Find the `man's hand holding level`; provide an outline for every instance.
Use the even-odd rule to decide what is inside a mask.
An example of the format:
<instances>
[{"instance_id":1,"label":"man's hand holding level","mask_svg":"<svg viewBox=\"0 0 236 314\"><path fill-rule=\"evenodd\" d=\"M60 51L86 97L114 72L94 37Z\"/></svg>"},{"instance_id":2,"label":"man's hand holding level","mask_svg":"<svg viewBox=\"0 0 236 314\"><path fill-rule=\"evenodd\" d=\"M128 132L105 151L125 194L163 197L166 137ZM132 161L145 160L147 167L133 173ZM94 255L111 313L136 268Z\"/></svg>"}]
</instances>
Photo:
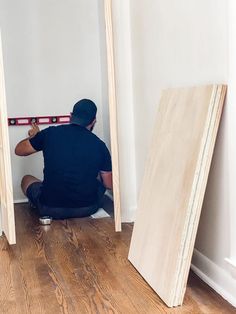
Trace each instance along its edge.
<instances>
[{"instance_id":1,"label":"man's hand holding level","mask_svg":"<svg viewBox=\"0 0 236 314\"><path fill-rule=\"evenodd\" d=\"M40 133L40 130L38 126L38 125L35 124L37 123L32 123L32 127L28 132L29 137L31 138L35 136L39 131Z\"/></svg>"}]
</instances>

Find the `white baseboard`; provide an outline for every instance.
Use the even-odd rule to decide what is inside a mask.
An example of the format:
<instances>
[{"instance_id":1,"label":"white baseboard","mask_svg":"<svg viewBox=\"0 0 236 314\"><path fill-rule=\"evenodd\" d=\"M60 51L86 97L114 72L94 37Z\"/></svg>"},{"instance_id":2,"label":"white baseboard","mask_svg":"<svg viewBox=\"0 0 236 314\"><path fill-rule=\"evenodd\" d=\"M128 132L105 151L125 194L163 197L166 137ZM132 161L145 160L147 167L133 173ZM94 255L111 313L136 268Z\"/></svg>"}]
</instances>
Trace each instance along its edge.
<instances>
[{"instance_id":1,"label":"white baseboard","mask_svg":"<svg viewBox=\"0 0 236 314\"><path fill-rule=\"evenodd\" d=\"M121 212L121 221L124 223L129 223L134 222L135 219L136 207L132 207L130 208L125 210L125 212ZM110 190L106 190L105 195L111 199L113 202L113 195L111 191Z\"/></svg>"},{"instance_id":2,"label":"white baseboard","mask_svg":"<svg viewBox=\"0 0 236 314\"><path fill-rule=\"evenodd\" d=\"M236 262L234 257L234 259L232 258L225 258L225 260L227 264L229 269L232 276L236 279Z\"/></svg>"},{"instance_id":3,"label":"white baseboard","mask_svg":"<svg viewBox=\"0 0 236 314\"><path fill-rule=\"evenodd\" d=\"M27 203L28 201L28 199L26 198L22 199L18 199L14 200L14 204L23 203Z\"/></svg>"},{"instance_id":4,"label":"white baseboard","mask_svg":"<svg viewBox=\"0 0 236 314\"><path fill-rule=\"evenodd\" d=\"M125 224L125 222L129 223L134 222L136 213L136 207L132 207L128 209L125 209L127 210L123 213L122 211L121 216L122 216L121 218L122 222L124 222Z\"/></svg>"},{"instance_id":5,"label":"white baseboard","mask_svg":"<svg viewBox=\"0 0 236 314\"><path fill-rule=\"evenodd\" d=\"M225 299L235 307L236 307L236 281L226 270L222 268L217 265L204 255L196 249L194 249L193 257L192 261L191 268L198 276L212 288Z\"/></svg>"}]
</instances>

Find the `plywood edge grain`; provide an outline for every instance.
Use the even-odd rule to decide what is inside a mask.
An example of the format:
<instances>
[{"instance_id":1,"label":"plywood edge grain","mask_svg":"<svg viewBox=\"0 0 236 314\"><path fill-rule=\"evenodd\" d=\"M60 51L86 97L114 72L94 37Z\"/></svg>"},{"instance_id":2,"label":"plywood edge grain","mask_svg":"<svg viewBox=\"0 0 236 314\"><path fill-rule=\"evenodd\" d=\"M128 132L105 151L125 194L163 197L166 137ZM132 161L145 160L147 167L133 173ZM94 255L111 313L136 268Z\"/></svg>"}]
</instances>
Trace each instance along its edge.
<instances>
[{"instance_id":1,"label":"plywood edge grain","mask_svg":"<svg viewBox=\"0 0 236 314\"><path fill-rule=\"evenodd\" d=\"M181 305L176 299L177 292L179 289L180 282L183 274L182 273L185 263L184 259L187 256L185 256L188 252L187 248L187 244L191 226L193 225L193 209L195 204L194 202L196 197L198 182L199 184L199 178L201 169L202 161L205 149L206 142L209 131L209 127L212 119L212 115L214 108L215 100L217 92L217 85L209 87L213 90L211 90L210 106L209 107L205 127L202 138L201 142L201 146L199 151L197 163L194 176L190 197L187 211L185 219L180 248L176 265L175 277L174 282L173 288L169 297L168 302L168 306L176 306Z\"/></svg>"},{"instance_id":2,"label":"plywood edge grain","mask_svg":"<svg viewBox=\"0 0 236 314\"><path fill-rule=\"evenodd\" d=\"M220 121L224 105L227 88L227 85L218 85L218 94L217 98L218 102L216 109L214 123L212 123L212 130L210 140L207 145L207 159L205 164L205 168L202 175L202 182L200 186L199 196L196 203L196 208L195 219L196 223L194 224L190 238L190 247L189 249L190 253L186 262L188 266L185 270L186 273L184 274L182 284L182 288L185 292L185 288L189 271L186 270L190 268L194 247L195 241L201 213L206 187L210 170L211 163L215 146L217 135L219 129Z\"/></svg>"},{"instance_id":3,"label":"plywood edge grain","mask_svg":"<svg viewBox=\"0 0 236 314\"><path fill-rule=\"evenodd\" d=\"M117 112L117 102L116 93L115 74L114 51L113 29L112 20L112 0L104 0L105 17L106 35L107 54L108 76L109 103L110 127L111 147L113 171L113 188L114 206L115 228L116 231L121 231L121 213L120 190L120 173L119 154L118 135Z\"/></svg>"},{"instance_id":4,"label":"plywood edge grain","mask_svg":"<svg viewBox=\"0 0 236 314\"><path fill-rule=\"evenodd\" d=\"M185 227L183 233L182 247L179 256L176 274L176 281L169 304L172 306L177 306L183 304L184 295L186 288L187 279L190 267L193 250L202 207L210 166L213 154L214 147L221 116L226 90L226 85L212 85L212 94L208 114L207 121L204 132L201 147L199 154L192 191L189 204L189 208L185 223Z\"/></svg>"}]
</instances>

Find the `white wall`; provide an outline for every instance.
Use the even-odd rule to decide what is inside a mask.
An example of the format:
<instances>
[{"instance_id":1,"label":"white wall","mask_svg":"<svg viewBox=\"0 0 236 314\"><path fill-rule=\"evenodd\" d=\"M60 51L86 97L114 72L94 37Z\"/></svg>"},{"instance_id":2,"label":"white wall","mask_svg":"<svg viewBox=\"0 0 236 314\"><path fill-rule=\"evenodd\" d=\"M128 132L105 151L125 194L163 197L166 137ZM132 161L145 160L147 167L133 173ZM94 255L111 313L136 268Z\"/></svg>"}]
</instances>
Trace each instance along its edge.
<instances>
[{"instance_id":1,"label":"white wall","mask_svg":"<svg viewBox=\"0 0 236 314\"><path fill-rule=\"evenodd\" d=\"M105 24L104 1L102 0L97 0L98 23L99 33L100 58L100 70L101 98L101 102L102 106L101 107L102 113L103 139L107 145L110 151L110 123L109 114L108 91L108 79L107 66L106 39Z\"/></svg>"},{"instance_id":2,"label":"white wall","mask_svg":"<svg viewBox=\"0 0 236 314\"><path fill-rule=\"evenodd\" d=\"M32 1L26 0L16 1L0 0L0 25L2 29L8 113L12 117L69 114L75 102L82 98L90 98L97 104L98 108L97 124L94 132L109 144L108 118L107 91L106 57L104 53L105 47L104 35L105 31L102 1L86 0L70 0L66 1L60 0L36 0ZM42 158L40 154L23 158L15 156L13 152L15 144L21 139L27 136L28 127L10 127L10 138L12 153L14 199L23 199L20 189L20 179L26 172L42 178Z\"/></svg>"},{"instance_id":3,"label":"white wall","mask_svg":"<svg viewBox=\"0 0 236 314\"><path fill-rule=\"evenodd\" d=\"M231 222L230 229L230 258L234 265L234 270L236 273L236 229L235 225L236 219L236 209L235 211L236 197L235 189L236 183L236 147L235 143L236 125L236 57L235 59L236 53L236 2L233 0L229 0L229 62L228 99L228 111L227 109L228 117L228 129L229 145L228 143L229 158L228 163L229 161L229 210L230 208L229 217Z\"/></svg>"},{"instance_id":4,"label":"white wall","mask_svg":"<svg viewBox=\"0 0 236 314\"><path fill-rule=\"evenodd\" d=\"M134 113L137 186L139 192L141 184L149 143L161 90L167 87L187 86L214 83L227 83L228 79L228 1L222 0L152 0L142 1L130 0L131 6L131 24L133 72ZM228 158L232 151L228 151L228 134L235 134L235 125L228 128L228 116L226 107L217 142L208 185L206 193L193 262L195 271L205 280L209 278L208 282L226 298L236 305L236 283L232 276L224 259L230 255L230 227L236 229L236 221L231 222L229 206L229 190L235 189L235 185L229 187L229 176L235 160L228 164ZM235 103L231 103L231 108L235 107Z\"/></svg>"},{"instance_id":5,"label":"white wall","mask_svg":"<svg viewBox=\"0 0 236 314\"><path fill-rule=\"evenodd\" d=\"M150 135L153 125L161 90L166 87L175 87L185 85L204 84L214 82L219 82L226 81L227 77L227 46L226 3L224 0L204 0L196 1L192 0L166 1L159 0L135 1L131 1L131 29L133 44L134 101L135 105L136 143L138 186L140 186L140 182L143 174L146 155L150 139Z\"/></svg>"}]
</instances>

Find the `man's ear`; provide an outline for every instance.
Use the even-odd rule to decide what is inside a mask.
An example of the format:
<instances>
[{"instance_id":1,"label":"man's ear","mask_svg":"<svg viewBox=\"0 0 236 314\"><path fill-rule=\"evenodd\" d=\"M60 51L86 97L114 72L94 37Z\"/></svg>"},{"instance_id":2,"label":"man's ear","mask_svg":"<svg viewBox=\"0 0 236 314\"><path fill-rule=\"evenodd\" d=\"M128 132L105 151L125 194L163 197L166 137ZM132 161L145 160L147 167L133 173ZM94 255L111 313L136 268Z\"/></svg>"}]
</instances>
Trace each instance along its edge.
<instances>
[{"instance_id":1,"label":"man's ear","mask_svg":"<svg viewBox=\"0 0 236 314\"><path fill-rule=\"evenodd\" d=\"M96 117L87 127L88 130L92 131L94 127L94 126L96 123Z\"/></svg>"}]
</instances>

